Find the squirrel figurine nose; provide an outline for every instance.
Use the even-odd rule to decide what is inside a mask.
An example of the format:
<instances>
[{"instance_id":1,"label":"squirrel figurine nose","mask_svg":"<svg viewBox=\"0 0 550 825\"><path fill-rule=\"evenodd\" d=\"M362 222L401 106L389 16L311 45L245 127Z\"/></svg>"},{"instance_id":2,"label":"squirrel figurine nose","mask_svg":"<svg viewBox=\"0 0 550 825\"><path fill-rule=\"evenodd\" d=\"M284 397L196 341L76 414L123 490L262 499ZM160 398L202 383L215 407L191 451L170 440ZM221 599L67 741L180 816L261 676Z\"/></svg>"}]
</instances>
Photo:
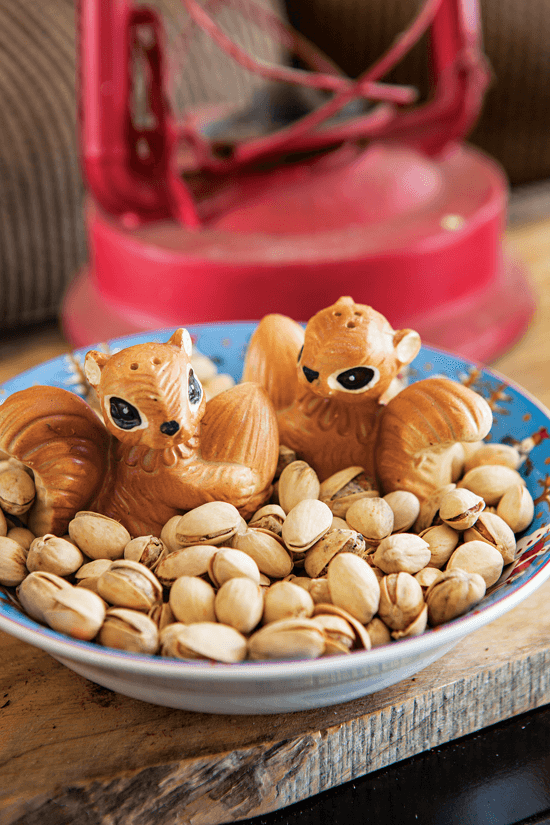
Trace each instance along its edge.
<instances>
[{"instance_id":1,"label":"squirrel figurine nose","mask_svg":"<svg viewBox=\"0 0 550 825\"><path fill-rule=\"evenodd\" d=\"M302 369L305 376L308 382L311 383L316 379L319 377L319 372L311 369L303 365Z\"/></svg>"},{"instance_id":2,"label":"squirrel figurine nose","mask_svg":"<svg viewBox=\"0 0 550 825\"><path fill-rule=\"evenodd\" d=\"M174 420L170 421L164 422L160 425L160 431L164 434L168 436L172 436L179 430L180 426L178 422Z\"/></svg>"}]
</instances>

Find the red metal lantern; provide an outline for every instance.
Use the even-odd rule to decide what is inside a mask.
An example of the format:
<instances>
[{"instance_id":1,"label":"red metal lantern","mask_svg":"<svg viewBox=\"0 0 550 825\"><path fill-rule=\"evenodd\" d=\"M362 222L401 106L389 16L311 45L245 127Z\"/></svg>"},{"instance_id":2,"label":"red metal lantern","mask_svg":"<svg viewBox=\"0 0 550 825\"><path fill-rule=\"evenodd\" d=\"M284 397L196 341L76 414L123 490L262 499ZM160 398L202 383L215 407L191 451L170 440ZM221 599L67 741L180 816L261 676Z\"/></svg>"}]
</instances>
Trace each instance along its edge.
<instances>
[{"instance_id":1,"label":"red metal lantern","mask_svg":"<svg viewBox=\"0 0 550 825\"><path fill-rule=\"evenodd\" d=\"M250 0L223 1L270 31L312 66L312 71L261 64L228 38L212 14L221 1L182 0L192 25L198 25L240 64L270 80L312 87L324 93L322 105L279 129L239 139L231 136L232 111L202 107L176 119L168 104L161 17L153 10L126 0L81 0L81 134L82 164L90 194L87 215L91 264L77 277L66 296L62 323L75 346L138 330L204 322L256 319L274 311L303 321L344 293L383 312L395 327L414 327L425 341L482 361L492 358L522 332L532 312L532 298L520 269L503 256L501 241L506 217L507 183L498 164L462 141L479 112L488 75L479 44L476 0L427 0L407 31L359 79L349 79L307 43ZM380 80L426 30L430 32L433 90L428 101L415 104L412 88L384 83ZM137 122L131 106L136 53L145 66L147 117Z\"/></svg>"}]
</instances>

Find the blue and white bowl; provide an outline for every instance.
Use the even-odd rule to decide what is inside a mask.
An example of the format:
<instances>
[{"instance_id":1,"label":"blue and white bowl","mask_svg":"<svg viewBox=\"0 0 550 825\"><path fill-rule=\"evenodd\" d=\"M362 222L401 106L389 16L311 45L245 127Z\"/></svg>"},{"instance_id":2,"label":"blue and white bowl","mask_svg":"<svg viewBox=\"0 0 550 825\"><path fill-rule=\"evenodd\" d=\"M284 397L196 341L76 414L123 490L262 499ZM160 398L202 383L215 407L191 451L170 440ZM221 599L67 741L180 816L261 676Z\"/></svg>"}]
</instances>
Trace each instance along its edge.
<instances>
[{"instance_id":1,"label":"blue and white bowl","mask_svg":"<svg viewBox=\"0 0 550 825\"><path fill-rule=\"evenodd\" d=\"M15 607L7 590L0 588L0 629L47 652L73 671L116 692L159 705L202 712L239 714L288 712L337 704L372 693L407 678L445 654L461 639L515 607L537 589L550 575L550 442L546 428L550 429L550 413L523 390L494 373L462 359L424 346L408 372L410 382L439 373L468 384L488 400L495 414L491 440L509 443L523 442L523 448L532 447L520 471L536 503L534 522L519 541L517 560L504 569L500 580L471 612L425 634L366 651L308 661L286 662L247 662L231 665L181 661L127 653L104 648L97 644L73 640L36 623ZM240 379L245 350L255 323L196 325L188 328L199 350L214 360L219 370ZM0 390L0 401L15 391L37 384L53 385L81 392L74 358L83 360L86 350L77 350L72 357L62 356L36 367L7 382ZM125 337L108 342L112 351L150 340L167 341L173 329Z\"/></svg>"}]
</instances>

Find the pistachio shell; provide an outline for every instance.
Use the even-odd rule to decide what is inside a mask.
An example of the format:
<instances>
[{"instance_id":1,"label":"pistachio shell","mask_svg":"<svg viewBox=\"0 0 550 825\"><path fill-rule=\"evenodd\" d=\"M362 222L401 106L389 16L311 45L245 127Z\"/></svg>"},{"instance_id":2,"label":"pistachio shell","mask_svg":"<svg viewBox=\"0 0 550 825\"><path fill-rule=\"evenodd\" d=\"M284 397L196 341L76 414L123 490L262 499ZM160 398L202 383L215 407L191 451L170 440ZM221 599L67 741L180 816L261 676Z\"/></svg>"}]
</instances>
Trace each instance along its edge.
<instances>
[{"instance_id":1,"label":"pistachio shell","mask_svg":"<svg viewBox=\"0 0 550 825\"><path fill-rule=\"evenodd\" d=\"M70 586L57 591L53 604L49 607L44 609L44 618L48 625L53 629L77 639L89 641L95 637L102 625L105 617L106 609L103 600L96 594L89 590Z\"/></svg>"},{"instance_id":2,"label":"pistachio shell","mask_svg":"<svg viewBox=\"0 0 550 825\"><path fill-rule=\"evenodd\" d=\"M389 504L394 514L393 533L407 532L415 523L420 511L420 501L413 493L406 491L393 491L384 496L384 501Z\"/></svg>"},{"instance_id":3,"label":"pistachio shell","mask_svg":"<svg viewBox=\"0 0 550 825\"><path fill-rule=\"evenodd\" d=\"M507 523L514 533L518 533L522 532L528 528L532 521L534 516L534 502L530 493L523 484L515 484L506 491L500 500L497 507L497 514Z\"/></svg>"},{"instance_id":4,"label":"pistachio shell","mask_svg":"<svg viewBox=\"0 0 550 825\"><path fill-rule=\"evenodd\" d=\"M474 468L467 473L459 483L458 486L469 490L481 497L487 505L496 505L510 487L526 483L517 471L506 466L485 464Z\"/></svg>"},{"instance_id":5,"label":"pistachio shell","mask_svg":"<svg viewBox=\"0 0 550 825\"><path fill-rule=\"evenodd\" d=\"M463 530L471 528L486 505L482 497L467 489L458 488L448 492L441 500L439 510L439 514L444 523L456 530Z\"/></svg>"},{"instance_id":6,"label":"pistachio shell","mask_svg":"<svg viewBox=\"0 0 550 825\"><path fill-rule=\"evenodd\" d=\"M258 565L250 555L238 549L232 548L221 548L212 558L209 567L209 575L215 586L219 587L230 579L242 577L249 578L257 585L260 583L260 571Z\"/></svg>"},{"instance_id":7,"label":"pistachio shell","mask_svg":"<svg viewBox=\"0 0 550 825\"><path fill-rule=\"evenodd\" d=\"M334 515L345 519L348 510L352 503L363 498L378 497L378 491L374 486L371 479L367 477L362 467L352 466L339 471L323 481L320 489L319 498L329 506Z\"/></svg>"},{"instance_id":8,"label":"pistachio shell","mask_svg":"<svg viewBox=\"0 0 550 825\"><path fill-rule=\"evenodd\" d=\"M282 526L287 515L280 505L274 504L268 504L259 509L248 522L249 527L261 528L273 533L278 536L281 536Z\"/></svg>"},{"instance_id":9,"label":"pistachio shell","mask_svg":"<svg viewBox=\"0 0 550 825\"><path fill-rule=\"evenodd\" d=\"M419 583L411 574L403 572L386 575L380 584L380 596L379 615L386 625L394 631L404 630L417 618L424 606L424 601L422 589Z\"/></svg>"},{"instance_id":10,"label":"pistachio shell","mask_svg":"<svg viewBox=\"0 0 550 825\"><path fill-rule=\"evenodd\" d=\"M233 546L250 556L256 563L261 573L271 578L283 578L291 573L293 565L292 559L287 551L274 535L256 528L250 528L246 533L236 536L233 541Z\"/></svg>"},{"instance_id":11,"label":"pistachio shell","mask_svg":"<svg viewBox=\"0 0 550 825\"><path fill-rule=\"evenodd\" d=\"M64 579L56 575L44 572L35 572L29 574L21 583L17 589L17 595L24 610L30 617L40 622L46 622L44 615L46 610L52 608L55 602L58 591L73 586Z\"/></svg>"},{"instance_id":12,"label":"pistachio shell","mask_svg":"<svg viewBox=\"0 0 550 825\"><path fill-rule=\"evenodd\" d=\"M351 553L340 553L333 558L329 564L327 577L332 603L346 610L360 622L365 624L369 622L377 611L380 597L380 585L371 567L361 558Z\"/></svg>"},{"instance_id":13,"label":"pistachio shell","mask_svg":"<svg viewBox=\"0 0 550 825\"><path fill-rule=\"evenodd\" d=\"M430 586L442 576L442 571L434 567L426 567L415 574L415 578L421 586L424 594Z\"/></svg>"},{"instance_id":14,"label":"pistachio shell","mask_svg":"<svg viewBox=\"0 0 550 825\"><path fill-rule=\"evenodd\" d=\"M279 456L274 478L278 480L284 468L293 462L297 460L296 452L285 445L279 445Z\"/></svg>"},{"instance_id":15,"label":"pistachio shell","mask_svg":"<svg viewBox=\"0 0 550 825\"><path fill-rule=\"evenodd\" d=\"M246 635L252 632L259 623L262 617L264 605L264 595L263 588L257 584L252 579L240 577L227 580L221 587L216 595L214 605L216 617L219 622L233 627L240 632Z\"/></svg>"},{"instance_id":16,"label":"pistachio shell","mask_svg":"<svg viewBox=\"0 0 550 825\"><path fill-rule=\"evenodd\" d=\"M218 546L208 545L180 548L164 557L155 568L155 575L163 586L170 587L176 579L182 576L202 576L207 575L212 558L219 550Z\"/></svg>"},{"instance_id":17,"label":"pistachio shell","mask_svg":"<svg viewBox=\"0 0 550 825\"><path fill-rule=\"evenodd\" d=\"M248 642L248 655L251 660L280 660L313 659L323 655L325 648L325 638L323 632L313 620L308 618L293 618L273 622L261 628L252 635Z\"/></svg>"},{"instance_id":18,"label":"pistachio shell","mask_svg":"<svg viewBox=\"0 0 550 825\"><path fill-rule=\"evenodd\" d=\"M428 607L428 618L430 625L435 626L445 623L463 614L480 602L485 594L486 588L484 579L478 573L469 573L461 569L453 569L444 572L440 578L427 590L426 599Z\"/></svg>"},{"instance_id":19,"label":"pistachio shell","mask_svg":"<svg viewBox=\"0 0 550 825\"><path fill-rule=\"evenodd\" d=\"M156 566L168 552L166 546L162 540L152 535L147 535L134 538L124 547L124 558L141 563L153 571Z\"/></svg>"},{"instance_id":20,"label":"pistachio shell","mask_svg":"<svg viewBox=\"0 0 550 825\"><path fill-rule=\"evenodd\" d=\"M129 532L118 521L98 513L80 510L69 524L68 531L71 539L85 555L92 559L107 558L114 560L123 557L125 547L131 539Z\"/></svg>"},{"instance_id":21,"label":"pistachio shell","mask_svg":"<svg viewBox=\"0 0 550 825\"><path fill-rule=\"evenodd\" d=\"M459 568L469 573L476 573L482 576L487 588L496 583L501 575L503 567L503 556L496 547L484 541L475 540L466 542L458 547L454 552L447 564L446 571Z\"/></svg>"},{"instance_id":22,"label":"pistachio shell","mask_svg":"<svg viewBox=\"0 0 550 825\"><path fill-rule=\"evenodd\" d=\"M376 543L392 533L394 522L394 516L392 508L382 497L360 499L351 505L346 514L346 520L351 528L362 534L368 543Z\"/></svg>"},{"instance_id":23,"label":"pistachio shell","mask_svg":"<svg viewBox=\"0 0 550 825\"><path fill-rule=\"evenodd\" d=\"M30 572L36 572L40 571L49 572L59 576L68 576L77 571L84 564L84 557L81 551L71 542L51 534L47 534L32 541L27 557L27 567Z\"/></svg>"},{"instance_id":24,"label":"pistachio shell","mask_svg":"<svg viewBox=\"0 0 550 825\"><path fill-rule=\"evenodd\" d=\"M506 466L517 471L522 463L522 457L517 448L511 445L499 443L482 443L468 458L465 462L464 467L464 472L468 473L471 469L488 464Z\"/></svg>"},{"instance_id":25,"label":"pistachio shell","mask_svg":"<svg viewBox=\"0 0 550 825\"><path fill-rule=\"evenodd\" d=\"M369 636L372 648L391 643L391 634L389 629L379 617L375 616L366 626L366 630Z\"/></svg>"},{"instance_id":26,"label":"pistachio shell","mask_svg":"<svg viewBox=\"0 0 550 825\"><path fill-rule=\"evenodd\" d=\"M437 523L441 501L446 494L457 487L455 483L451 483L438 489L429 497L422 502L419 515L415 523L414 530L416 533L420 534L433 524Z\"/></svg>"},{"instance_id":27,"label":"pistachio shell","mask_svg":"<svg viewBox=\"0 0 550 825\"><path fill-rule=\"evenodd\" d=\"M339 616L327 614L321 614L314 617L315 622L323 632L325 639L325 646L324 655L336 655L350 652L355 641L355 634L352 627L346 620Z\"/></svg>"},{"instance_id":28,"label":"pistachio shell","mask_svg":"<svg viewBox=\"0 0 550 825\"><path fill-rule=\"evenodd\" d=\"M355 635L355 640L353 646L354 649L360 649L369 650L371 646L371 642L370 637L365 628L360 622L345 609L331 603L320 603L315 605L314 613L313 615L314 619L327 616L334 616L342 618L348 623L353 630Z\"/></svg>"},{"instance_id":29,"label":"pistachio shell","mask_svg":"<svg viewBox=\"0 0 550 825\"><path fill-rule=\"evenodd\" d=\"M313 599L305 589L288 581L275 583L266 591L265 596L263 619L264 624L287 618L293 618L312 617L314 606Z\"/></svg>"},{"instance_id":30,"label":"pistachio shell","mask_svg":"<svg viewBox=\"0 0 550 825\"><path fill-rule=\"evenodd\" d=\"M351 552L361 556L366 555L365 541L361 535L356 531L349 529L331 529L305 553L304 567L307 573L311 578L317 578L326 574L328 563L338 552Z\"/></svg>"},{"instance_id":31,"label":"pistachio shell","mask_svg":"<svg viewBox=\"0 0 550 825\"><path fill-rule=\"evenodd\" d=\"M3 515L0 510L0 536L5 535L9 538L19 543L27 552L35 538L34 534L29 529L22 527L14 527L8 530L7 533L2 533L1 526Z\"/></svg>"},{"instance_id":32,"label":"pistachio shell","mask_svg":"<svg viewBox=\"0 0 550 825\"><path fill-rule=\"evenodd\" d=\"M108 559L97 559L82 565L75 574L76 587L83 587L97 593L97 582L101 575L109 569L112 562Z\"/></svg>"},{"instance_id":33,"label":"pistachio shell","mask_svg":"<svg viewBox=\"0 0 550 825\"><path fill-rule=\"evenodd\" d=\"M152 655L156 653L159 645L159 633L157 625L152 619L143 613L125 608L109 608L106 612L105 620L98 634L99 643L107 647L133 652Z\"/></svg>"},{"instance_id":34,"label":"pistachio shell","mask_svg":"<svg viewBox=\"0 0 550 825\"><path fill-rule=\"evenodd\" d=\"M139 563L124 559L120 559L113 562L108 570L100 576L97 582L97 589L100 596L113 606L124 607L137 610L147 611L162 600L162 588L157 578L148 568Z\"/></svg>"},{"instance_id":35,"label":"pistachio shell","mask_svg":"<svg viewBox=\"0 0 550 825\"><path fill-rule=\"evenodd\" d=\"M426 629L428 616L428 608L425 604L418 616L404 629L393 631L391 635L393 639L398 640L398 639L422 635Z\"/></svg>"},{"instance_id":36,"label":"pistachio shell","mask_svg":"<svg viewBox=\"0 0 550 825\"><path fill-rule=\"evenodd\" d=\"M407 572L413 574L418 572L430 562L431 554L428 543L419 536L408 533L399 533L387 537L380 542L373 556L374 563L385 573Z\"/></svg>"},{"instance_id":37,"label":"pistachio shell","mask_svg":"<svg viewBox=\"0 0 550 825\"><path fill-rule=\"evenodd\" d=\"M280 506L287 514L300 502L305 499L318 499L320 488L320 483L317 475L311 466L304 461L299 460L293 462L284 468L279 479L278 488L278 494Z\"/></svg>"},{"instance_id":38,"label":"pistachio shell","mask_svg":"<svg viewBox=\"0 0 550 825\"><path fill-rule=\"evenodd\" d=\"M458 543L460 536L458 532L446 524L443 523L438 525L432 525L420 533L420 537L428 543L431 555L429 565L435 568L440 568L444 566L452 554Z\"/></svg>"},{"instance_id":39,"label":"pistachio shell","mask_svg":"<svg viewBox=\"0 0 550 825\"><path fill-rule=\"evenodd\" d=\"M17 542L4 536L0 537L0 584L7 586L18 586L25 578L29 572L26 565L27 553Z\"/></svg>"},{"instance_id":40,"label":"pistachio shell","mask_svg":"<svg viewBox=\"0 0 550 825\"><path fill-rule=\"evenodd\" d=\"M282 534L283 541L288 549L293 552L299 551L304 552L323 536L330 529L333 517L329 507L324 503L316 499L303 499L290 510L283 525Z\"/></svg>"},{"instance_id":41,"label":"pistachio shell","mask_svg":"<svg viewBox=\"0 0 550 825\"><path fill-rule=\"evenodd\" d=\"M215 622L216 618L214 609L215 591L211 585L199 577L183 576L175 580L171 588L169 599L170 607L177 621L186 624L208 621Z\"/></svg>"},{"instance_id":42,"label":"pistachio shell","mask_svg":"<svg viewBox=\"0 0 550 825\"><path fill-rule=\"evenodd\" d=\"M7 513L16 516L20 516L27 512L33 504L36 493L34 482L27 472L21 468L16 467L12 467L0 473L0 507Z\"/></svg>"},{"instance_id":43,"label":"pistachio shell","mask_svg":"<svg viewBox=\"0 0 550 825\"><path fill-rule=\"evenodd\" d=\"M478 518L474 526L464 532L464 541L469 542L475 540L479 540L487 542L496 548L501 554L503 558L504 564L509 564L515 559L516 551L516 542L514 533L506 521L499 516L495 514L487 512L482 512Z\"/></svg>"},{"instance_id":44,"label":"pistachio shell","mask_svg":"<svg viewBox=\"0 0 550 825\"><path fill-rule=\"evenodd\" d=\"M226 502L214 501L203 504L189 511L181 517L175 528L175 538L179 547L192 546L201 544L220 545L228 542L237 531L241 521L241 517L237 508Z\"/></svg>"},{"instance_id":45,"label":"pistachio shell","mask_svg":"<svg viewBox=\"0 0 550 825\"><path fill-rule=\"evenodd\" d=\"M161 651L162 655L183 659L203 659L229 663L241 661L246 657L247 647L246 638L234 628L220 623L201 622L188 625L177 623L167 626L160 634Z\"/></svg>"}]
</instances>

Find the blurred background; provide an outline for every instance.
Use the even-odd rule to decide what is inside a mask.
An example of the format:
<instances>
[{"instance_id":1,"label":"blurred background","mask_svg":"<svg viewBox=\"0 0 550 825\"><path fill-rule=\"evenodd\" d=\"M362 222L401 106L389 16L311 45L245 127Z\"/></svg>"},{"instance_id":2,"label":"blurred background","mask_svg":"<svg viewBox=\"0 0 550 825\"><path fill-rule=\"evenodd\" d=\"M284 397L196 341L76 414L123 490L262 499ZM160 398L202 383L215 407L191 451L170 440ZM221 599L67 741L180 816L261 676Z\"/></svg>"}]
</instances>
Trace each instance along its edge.
<instances>
[{"instance_id":1,"label":"blurred background","mask_svg":"<svg viewBox=\"0 0 550 825\"><path fill-rule=\"evenodd\" d=\"M71 0L4 0L0 5L0 105L3 117L0 132L0 328L2 336L36 325L56 323L65 292L88 255L83 213L84 191L77 141L75 3ZM550 7L548 1L480 0L484 46L492 74L482 113L468 139L502 164L512 187L510 221L525 223L550 213L550 141L547 136L550 119ZM289 0L263 0L263 5L277 12L333 59L348 75L355 77L368 67L409 23L421 4L412 0ZM153 4L162 14L167 33L172 87L172 105L180 111L197 104L236 101L248 106L263 80L236 65L201 32L194 38L186 56L185 70L178 73L178 34L186 18L180 0L156 0ZM220 17L225 29L253 55L267 61L289 60L278 44L229 8ZM423 94L428 87L427 44L422 40L386 79L394 82L417 86Z\"/></svg>"}]
</instances>

